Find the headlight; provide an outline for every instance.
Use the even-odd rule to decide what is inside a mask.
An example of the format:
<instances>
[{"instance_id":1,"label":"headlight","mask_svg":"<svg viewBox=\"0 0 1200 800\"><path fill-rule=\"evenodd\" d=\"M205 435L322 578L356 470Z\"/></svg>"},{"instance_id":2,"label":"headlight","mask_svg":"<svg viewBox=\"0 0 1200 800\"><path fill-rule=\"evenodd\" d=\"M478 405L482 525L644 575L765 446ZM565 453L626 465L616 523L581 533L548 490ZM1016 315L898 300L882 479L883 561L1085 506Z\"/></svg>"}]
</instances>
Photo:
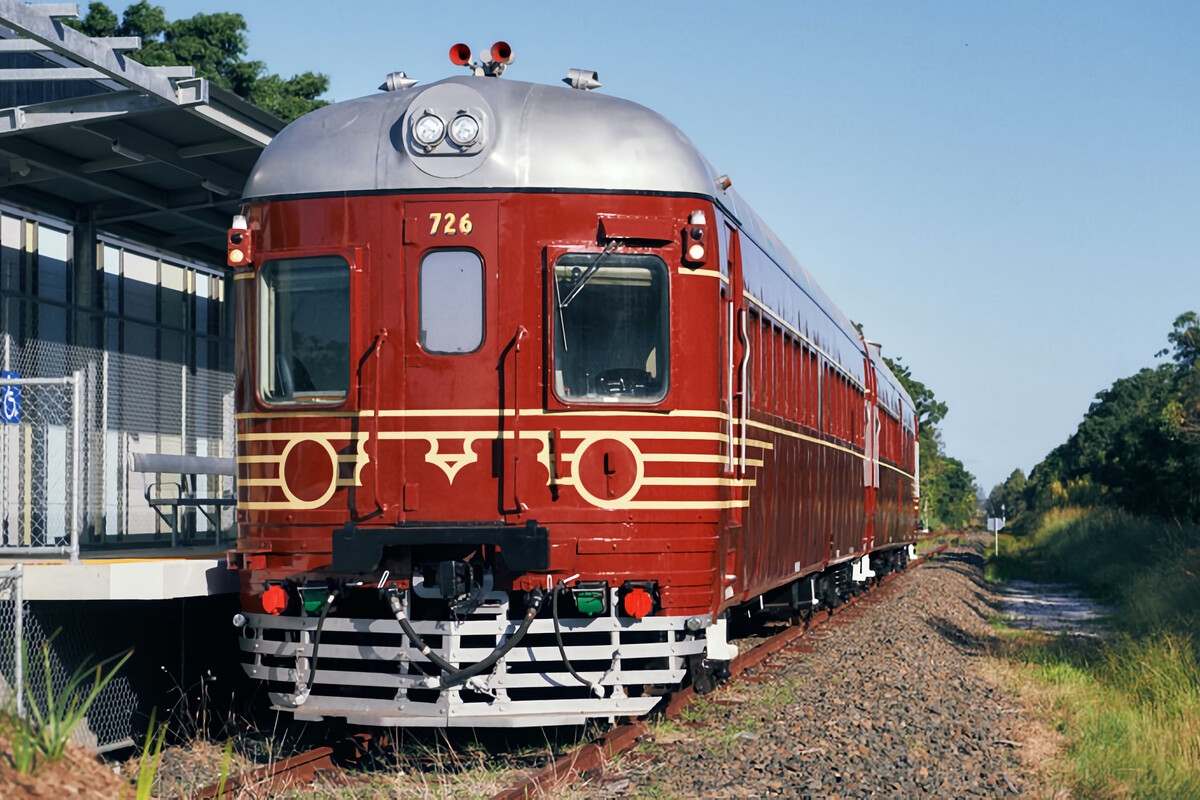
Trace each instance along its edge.
<instances>
[{"instance_id":1,"label":"headlight","mask_svg":"<svg viewBox=\"0 0 1200 800\"><path fill-rule=\"evenodd\" d=\"M432 114L425 114L414 123L413 130L414 138L421 144L428 147L433 146L440 142L445 134L445 124L442 119Z\"/></svg>"},{"instance_id":2,"label":"headlight","mask_svg":"<svg viewBox=\"0 0 1200 800\"><path fill-rule=\"evenodd\" d=\"M464 146L474 143L478 137L480 130L480 124L478 120L469 114L460 114L450 123L450 138L457 145Z\"/></svg>"}]
</instances>

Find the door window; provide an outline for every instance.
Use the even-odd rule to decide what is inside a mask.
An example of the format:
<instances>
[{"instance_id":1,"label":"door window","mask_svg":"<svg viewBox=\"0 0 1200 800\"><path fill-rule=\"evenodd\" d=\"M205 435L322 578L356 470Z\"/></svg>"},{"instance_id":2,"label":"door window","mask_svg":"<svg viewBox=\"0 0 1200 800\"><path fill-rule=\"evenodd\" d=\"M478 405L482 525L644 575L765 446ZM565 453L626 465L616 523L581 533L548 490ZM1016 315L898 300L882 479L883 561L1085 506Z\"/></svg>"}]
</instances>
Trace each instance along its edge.
<instances>
[{"instance_id":1,"label":"door window","mask_svg":"<svg viewBox=\"0 0 1200 800\"><path fill-rule=\"evenodd\" d=\"M424 256L419 266L419 344L426 352L442 354L462 354L476 351L483 342L485 309L483 263L478 253L470 250L434 250Z\"/></svg>"}]
</instances>

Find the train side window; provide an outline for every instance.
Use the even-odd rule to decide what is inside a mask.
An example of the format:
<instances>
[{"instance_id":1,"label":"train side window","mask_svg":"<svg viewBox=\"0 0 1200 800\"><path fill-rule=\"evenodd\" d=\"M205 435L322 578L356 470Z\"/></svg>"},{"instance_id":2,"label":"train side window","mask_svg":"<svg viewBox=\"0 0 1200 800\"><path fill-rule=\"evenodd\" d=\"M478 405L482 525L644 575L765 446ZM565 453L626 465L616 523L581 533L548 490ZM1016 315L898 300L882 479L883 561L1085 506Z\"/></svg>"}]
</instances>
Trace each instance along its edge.
<instances>
[{"instance_id":1,"label":"train side window","mask_svg":"<svg viewBox=\"0 0 1200 800\"><path fill-rule=\"evenodd\" d=\"M348 262L340 256L320 256L267 261L259 272L259 344L258 377L260 396L264 402L278 404L330 405L342 402L348 394L350 371L350 272Z\"/></svg>"},{"instance_id":2,"label":"train side window","mask_svg":"<svg viewBox=\"0 0 1200 800\"><path fill-rule=\"evenodd\" d=\"M419 342L422 349L430 353L450 355L472 353L481 346L484 336L484 300L483 263L478 253L471 250L446 249L430 251L421 259L419 270Z\"/></svg>"},{"instance_id":3,"label":"train side window","mask_svg":"<svg viewBox=\"0 0 1200 800\"><path fill-rule=\"evenodd\" d=\"M565 402L618 402L651 403L664 399L669 388L669 352L670 330L668 269L660 257L644 254L605 253L569 253L559 258L554 267L554 382L556 395Z\"/></svg>"}]
</instances>

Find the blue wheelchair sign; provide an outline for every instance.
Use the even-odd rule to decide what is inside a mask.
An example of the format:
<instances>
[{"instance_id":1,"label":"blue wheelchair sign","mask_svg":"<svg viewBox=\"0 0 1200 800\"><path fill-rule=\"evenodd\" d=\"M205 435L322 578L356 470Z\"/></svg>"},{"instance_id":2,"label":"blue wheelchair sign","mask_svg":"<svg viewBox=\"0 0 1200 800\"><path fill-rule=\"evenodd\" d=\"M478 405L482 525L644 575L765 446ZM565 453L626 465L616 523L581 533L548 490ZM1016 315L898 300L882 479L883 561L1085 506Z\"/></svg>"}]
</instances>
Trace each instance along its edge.
<instances>
[{"instance_id":1,"label":"blue wheelchair sign","mask_svg":"<svg viewBox=\"0 0 1200 800\"><path fill-rule=\"evenodd\" d=\"M6 385L0 388L0 422L13 424L19 423L21 416L21 391L20 386ZM0 378L21 378L19 373L5 370L0 372Z\"/></svg>"}]
</instances>

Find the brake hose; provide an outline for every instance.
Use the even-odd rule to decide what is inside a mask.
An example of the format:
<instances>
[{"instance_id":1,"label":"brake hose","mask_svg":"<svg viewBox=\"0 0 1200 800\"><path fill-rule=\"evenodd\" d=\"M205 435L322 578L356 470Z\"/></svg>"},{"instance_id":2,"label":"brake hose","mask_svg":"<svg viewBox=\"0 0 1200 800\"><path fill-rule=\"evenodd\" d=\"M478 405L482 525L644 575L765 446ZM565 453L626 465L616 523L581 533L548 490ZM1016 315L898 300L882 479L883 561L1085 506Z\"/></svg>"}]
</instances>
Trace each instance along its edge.
<instances>
[{"instance_id":1,"label":"brake hose","mask_svg":"<svg viewBox=\"0 0 1200 800\"><path fill-rule=\"evenodd\" d=\"M556 641L564 664L570 674L582 684L588 686L593 694L602 699L605 692L604 688L597 682L587 680L575 670L567 655L561 633L558 611L558 599L560 592L567 587L563 581L559 581L553 590L551 598L551 610Z\"/></svg>"},{"instance_id":2,"label":"brake hose","mask_svg":"<svg viewBox=\"0 0 1200 800\"><path fill-rule=\"evenodd\" d=\"M317 672L318 654L321 635L324 623L331 605L339 593L338 588L331 589L321 610L314 636L311 667L308 679L304 687L295 693L293 697L293 705L298 706L303 705L308 698L315 683L315 676Z\"/></svg>"},{"instance_id":3,"label":"brake hose","mask_svg":"<svg viewBox=\"0 0 1200 800\"><path fill-rule=\"evenodd\" d=\"M443 658L428 646L412 626L401 604L399 591L394 585L385 591L390 606L403 631L423 655L444 672L437 688L441 690L463 683L491 667L518 644L527 632L544 601L544 593L537 588L526 594L526 613L519 628L502 644L497 646L489 656L472 666L460 669Z\"/></svg>"}]
</instances>

